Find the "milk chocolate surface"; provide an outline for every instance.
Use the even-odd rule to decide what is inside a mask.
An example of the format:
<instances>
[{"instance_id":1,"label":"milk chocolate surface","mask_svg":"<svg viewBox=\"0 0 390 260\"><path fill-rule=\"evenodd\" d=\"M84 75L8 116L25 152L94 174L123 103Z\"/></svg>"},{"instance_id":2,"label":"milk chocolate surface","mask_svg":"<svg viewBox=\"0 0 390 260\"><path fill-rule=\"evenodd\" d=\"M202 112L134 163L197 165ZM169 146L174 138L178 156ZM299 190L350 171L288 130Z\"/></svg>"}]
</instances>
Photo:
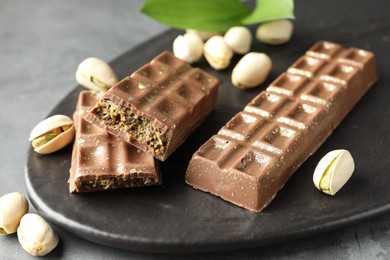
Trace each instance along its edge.
<instances>
[{"instance_id":1,"label":"milk chocolate surface","mask_svg":"<svg viewBox=\"0 0 390 260\"><path fill-rule=\"evenodd\" d=\"M336 43L326 42L318 42L312 47L268 87L253 99L242 111L237 114L215 135L210 138L193 156L189 164L186 174L186 182L195 188L219 196L227 201L255 212L259 212L267 206L291 176L309 156L315 152L358 101L373 84L377 79L377 75L374 55L367 51L354 48L345 49Z\"/></svg>"},{"instance_id":2,"label":"milk chocolate surface","mask_svg":"<svg viewBox=\"0 0 390 260\"><path fill-rule=\"evenodd\" d=\"M99 99L99 94L89 91L82 91L79 96L76 112L74 114L74 121L76 128L76 135L72 155L69 183L69 189L71 193L86 192L122 188L143 186L158 185L162 183L161 177L156 160L152 156L141 151L137 148L97 127L87 122L82 116L94 106Z\"/></svg>"},{"instance_id":3,"label":"milk chocolate surface","mask_svg":"<svg viewBox=\"0 0 390 260\"><path fill-rule=\"evenodd\" d=\"M86 120L133 145L163 161L181 144L214 108L218 90L219 80L201 69L191 67L185 62L177 58L172 54L166 51L157 56L148 63L124 79L107 91L95 107L85 116Z\"/></svg>"}]
</instances>

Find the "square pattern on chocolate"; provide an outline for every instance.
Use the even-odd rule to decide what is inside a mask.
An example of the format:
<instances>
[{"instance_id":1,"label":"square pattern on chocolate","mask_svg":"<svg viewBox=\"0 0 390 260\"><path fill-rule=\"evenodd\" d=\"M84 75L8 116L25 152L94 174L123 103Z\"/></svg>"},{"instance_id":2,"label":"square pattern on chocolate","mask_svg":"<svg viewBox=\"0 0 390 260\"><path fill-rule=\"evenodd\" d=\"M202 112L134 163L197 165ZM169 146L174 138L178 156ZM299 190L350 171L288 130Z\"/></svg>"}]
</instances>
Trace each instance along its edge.
<instances>
[{"instance_id":1,"label":"square pattern on chocolate","mask_svg":"<svg viewBox=\"0 0 390 260\"><path fill-rule=\"evenodd\" d=\"M311 48L282 74L264 91L259 94L240 112L229 121L217 134L213 136L193 155L186 173L186 182L193 187L216 195L232 203L250 210L258 212L268 205L289 178L296 170L326 139L352 108L377 79L375 64L375 59L372 53L354 48L344 49L339 44L328 42L318 42Z\"/></svg>"},{"instance_id":2,"label":"square pattern on chocolate","mask_svg":"<svg viewBox=\"0 0 390 260\"><path fill-rule=\"evenodd\" d=\"M124 79L107 91L96 106L85 117L87 121L100 127L121 138L131 144L163 161L181 144L214 108L218 91L219 79L198 68L193 68L183 61L175 57L170 52L163 52L129 76Z\"/></svg>"}]
</instances>

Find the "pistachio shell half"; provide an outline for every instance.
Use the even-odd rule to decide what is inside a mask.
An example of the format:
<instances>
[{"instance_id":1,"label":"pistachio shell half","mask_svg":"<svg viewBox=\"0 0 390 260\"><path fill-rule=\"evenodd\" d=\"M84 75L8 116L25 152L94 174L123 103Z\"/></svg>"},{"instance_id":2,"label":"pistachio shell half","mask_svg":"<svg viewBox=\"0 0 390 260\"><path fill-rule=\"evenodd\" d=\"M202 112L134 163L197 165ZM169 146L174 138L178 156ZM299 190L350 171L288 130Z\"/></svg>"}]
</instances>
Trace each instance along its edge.
<instances>
[{"instance_id":1,"label":"pistachio shell half","mask_svg":"<svg viewBox=\"0 0 390 260\"><path fill-rule=\"evenodd\" d=\"M79 84L89 89L97 91L106 91L118 82L117 77L112 69L109 64L102 60L94 57L91 57L86 59L80 63L76 72L76 79Z\"/></svg>"},{"instance_id":2,"label":"pistachio shell half","mask_svg":"<svg viewBox=\"0 0 390 260\"><path fill-rule=\"evenodd\" d=\"M17 192L13 192L0 197L0 235L3 235L15 233L22 217L28 212L29 206L27 201L25 197L21 194Z\"/></svg>"},{"instance_id":3,"label":"pistachio shell half","mask_svg":"<svg viewBox=\"0 0 390 260\"><path fill-rule=\"evenodd\" d=\"M349 151L342 149L332 151L325 155L319 162L314 172L313 177L313 181L315 186L320 190L329 195L335 195L346 183L351 177L355 167L354 161Z\"/></svg>"},{"instance_id":4,"label":"pistachio shell half","mask_svg":"<svg viewBox=\"0 0 390 260\"><path fill-rule=\"evenodd\" d=\"M75 128L72 119L67 116L63 115L53 115L37 124L31 132L29 140L32 141L32 145L37 153L43 154L47 154L52 153L61 149L67 145L73 140L75 132Z\"/></svg>"},{"instance_id":5,"label":"pistachio shell half","mask_svg":"<svg viewBox=\"0 0 390 260\"><path fill-rule=\"evenodd\" d=\"M32 213L28 213L21 218L20 224L17 230L18 239L24 250L31 255L36 256L42 256L47 254L53 250L57 245L59 241L58 236L54 232L50 225L40 216L36 214Z\"/></svg>"}]
</instances>

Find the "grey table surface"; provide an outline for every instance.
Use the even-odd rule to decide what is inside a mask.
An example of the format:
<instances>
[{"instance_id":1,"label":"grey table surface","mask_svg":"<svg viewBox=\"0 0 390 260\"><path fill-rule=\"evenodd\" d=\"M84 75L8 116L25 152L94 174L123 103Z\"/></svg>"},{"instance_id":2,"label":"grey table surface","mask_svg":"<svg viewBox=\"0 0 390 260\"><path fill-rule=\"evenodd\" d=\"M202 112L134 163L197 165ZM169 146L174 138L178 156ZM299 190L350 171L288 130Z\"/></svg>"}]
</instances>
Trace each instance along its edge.
<instances>
[{"instance_id":1,"label":"grey table surface","mask_svg":"<svg viewBox=\"0 0 390 260\"><path fill-rule=\"evenodd\" d=\"M169 28L150 19L138 12L144 1L117 0L113 1L103 0L66 1L54 0L0 0L0 101L1 105L0 120L1 133L0 138L0 176L1 180L0 195L15 191L26 194L24 182L24 168L30 144L28 140L29 133L36 123L43 119L54 106L76 86L74 74L79 62L88 56L96 56L108 61L112 60L126 51L163 32ZM59 246L48 255L46 259L213 259L217 258L262 259L386 259L390 258L390 215L387 213L340 229L295 241L246 250L224 253L185 255L160 255L122 250L99 245L79 238L75 235L54 227L60 238ZM33 258L24 252L15 235L0 237L0 259L28 259ZM30 212L37 212L31 205Z\"/></svg>"}]
</instances>

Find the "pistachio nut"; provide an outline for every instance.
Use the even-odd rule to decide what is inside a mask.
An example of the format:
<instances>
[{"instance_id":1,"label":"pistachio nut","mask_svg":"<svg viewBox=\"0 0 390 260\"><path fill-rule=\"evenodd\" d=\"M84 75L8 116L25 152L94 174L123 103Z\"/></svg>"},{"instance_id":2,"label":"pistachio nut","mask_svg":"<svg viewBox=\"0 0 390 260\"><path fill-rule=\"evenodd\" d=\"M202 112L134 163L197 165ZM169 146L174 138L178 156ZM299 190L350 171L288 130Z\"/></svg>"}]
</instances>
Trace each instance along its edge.
<instances>
[{"instance_id":1,"label":"pistachio nut","mask_svg":"<svg viewBox=\"0 0 390 260\"><path fill-rule=\"evenodd\" d=\"M290 20L284 19L280 19L282 20L277 20L264 23L259 25L256 31L256 37L259 41L267 44L276 45L285 43L289 41L292 35L293 29L293 24Z\"/></svg>"},{"instance_id":2,"label":"pistachio nut","mask_svg":"<svg viewBox=\"0 0 390 260\"><path fill-rule=\"evenodd\" d=\"M222 35L222 33L221 32L213 31L206 31L191 29L187 29L186 32L189 33L195 33L199 35L202 40L202 41L206 41L210 38L216 35Z\"/></svg>"},{"instance_id":3,"label":"pistachio nut","mask_svg":"<svg viewBox=\"0 0 390 260\"><path fill-rule=\"evenodd\" d=\"M59 150L69 144L73 140L75 132L75 128L72 119L67 116L63 115L54 115L48 118L47 118L36 125L31 132L29 140L32 141L32 145L37 153L43 154L47 154L52 153Z\"/></svg>"},{"instance_id":4,"label":"pistachio nut","mask_svg":"<svg viewBox=\"0 0 390 260\"><path fill-rule=\"evenodd\" d=\"M21 245L25 251L31 255L36 256L42 256L47 254L53 250L57 245L59 241L57 234L53 230L49 224L40 216L36 214L32 213L28 213L21 218L20 224L17 230L18 239Z\"/></svg>"},{"instance_id":5,"label":"pistachio nut","mask_svg":"<svg viewBox=\"0 0 390 260\"><path fill-rule=\"evenodd\" d=\"M198 61L202 58L203 52L203 41L198 34L192 32L188 32L183 35L180 35L174 40L173 45L173 52L176 57L185 61L190 64L191 64Z\"/></svg>"},{"instance_id":6,"label":"pistachio nut","mask_svg":"<svg viewBox=\"0 0 390 260\"><path fill-rule=\"evenodd\" d=\"M236 26L231 28L225 33L224 38L224 39L226 43L235 53L242 54L249 52L251 46L252 40L252 35L250 31L247 27L241 26Z\"/></svg>"},{"instance_id":7,"label":"pistachio nut","mask_svg":"<svg viewBox=\"0 0 390 260\"><path fill-rule=\"evenodd\" d=\"M346 183L351 177L355 167L354 161L349 151L342 149L338 150L335 150L328 153L321 159L315 169L313 176L313 182L317 189L321 190L325 193L332 196L336 194Z\"/></svg>"},{"instance_id":8,"label":"pistachio nut","mask_svg":"<svg viewBox=\"0 0 390 260\"><path fill-rule=\"evenodd\" d=\"M86 59L80 63L76 72L76 79L79 84L89 89L99 91L106 91L118 82L117 77L112 69L109 64L102 60L94 57L91 57Z\"/></svg>"},{"instance_id":9,"label":"pistachio nut","mask_svg":"<svg viewBox=\"0 0 390 260\"><path fill-rule=\"evenodd\" d=\"M244 89L252 88L257 86L264 82L269 74L271 70L272 66L272 62L270 58L264 53L250 52L243 56L233 69L232 73L231 78L233 85L239 88Z\"/></svg>"},{"instance_id":10,"label":"pistachio nut","mask_svg":"<svg viewBox=\"0 0 390 260\"><path fill-rule=\"evenodd\" d=\"M226 43L223 36L218 35L212 37L208 40L206 42L204 45L203 52L206 59L210 65L212 67L217 70L221 70L227 68L229 65L231 61L233 55L233 51L232 50Z\"/></svg>"},{"instance_id":11,"label":"pistachio nut","mask_svg":"<svg viewBox=\"0 0 390 260\"><path fill-rule=\"evenodd\" d=\"M0 197L0 235L3 235L15 233L22 217L28 212L29 206L27 201L25 197L21 194L17 192L13 192Z\"/></svg>"}]
</instances>

